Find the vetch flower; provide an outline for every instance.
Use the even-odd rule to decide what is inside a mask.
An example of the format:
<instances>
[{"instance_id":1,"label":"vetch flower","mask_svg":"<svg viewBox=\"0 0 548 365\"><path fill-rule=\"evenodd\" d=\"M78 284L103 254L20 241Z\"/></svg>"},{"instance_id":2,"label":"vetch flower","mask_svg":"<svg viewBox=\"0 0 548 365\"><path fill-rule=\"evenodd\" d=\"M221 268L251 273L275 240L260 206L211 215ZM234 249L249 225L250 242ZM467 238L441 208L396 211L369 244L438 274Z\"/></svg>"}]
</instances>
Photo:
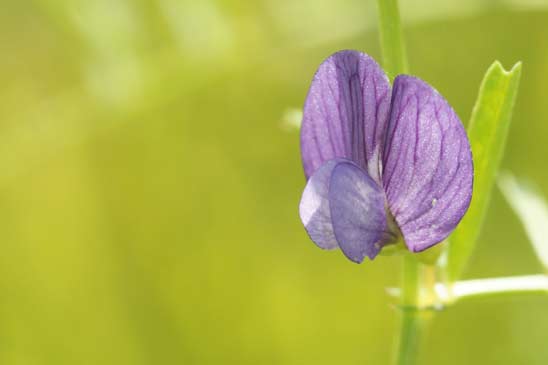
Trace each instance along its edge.
<instances>
[{"instance_id":1,"label":"vetch flower","mask_svg":"<svg viewBox=\"0 0 548 365\"><path fill-rule=\"evenodd\" d=\"M413 252L422 251L444 240L455 228L467 210L471 200L473 179L473 165L469 142L461 122L451 107L439 93L424 81L408 75L397 75L392 89L387 77L379 66L371 57L356 51L340 51L327 58L320 66L313 79L304 107L301 134L301 151L305 174L308 180L299 207L301 219L311 239L322 249L333 249L339 247L350 260L361 263L366 255L371 259L377 256L383 247L403 239L407 248Z\"/></svg>"}]
</instances>

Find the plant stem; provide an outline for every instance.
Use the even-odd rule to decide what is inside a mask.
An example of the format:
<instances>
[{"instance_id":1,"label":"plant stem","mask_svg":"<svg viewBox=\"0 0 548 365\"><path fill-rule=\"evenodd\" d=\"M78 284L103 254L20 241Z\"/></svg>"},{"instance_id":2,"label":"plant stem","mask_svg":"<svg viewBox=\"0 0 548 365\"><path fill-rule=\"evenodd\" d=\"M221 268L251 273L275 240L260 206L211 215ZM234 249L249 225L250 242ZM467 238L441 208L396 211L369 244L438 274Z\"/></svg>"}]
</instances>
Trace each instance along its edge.
<instances>
[{"instance_id":1,"label":"plant stem","mask_svg":"<svg viewBox=\"0 0 548 365\"><path fill-rule=\"evenodd\" d=\"M430 314L420 311L421 271L421 264L409 254L403 256L402 285L402 296L401 331L398 340L397 365L414 365L416 362L421 332L425 316ZM379 28L381 47L385 72L393 79L396 75L408 72L406 55L401 26L397 0L378 0Z\"/></svg>"},{"instance_id":2,"label":"plant stem","mask_svg":"<svg viewBox=\"0 0 548 365\"><path fill-rule=\"evenodd\" d=\"M398 354L396 362L397 365L413 365L417 364L419 345L426 326L433 313L417 309L408 308L403 310L402 315Z\"/></svg>"},{"instance_id":3,"label":"plant stem","mask_svg":"<svg viewBox=\"0 0 548 365\"><path fill-rule=\"evenodd\" d=\"M506 295L512 295L523 293L544 293L548 294L548 276L540 274L538 275L520 276L459 281L453 284L450 290L443 284L439 283L435 285L436 292L439 298L447 304L451 303L464 298L483 297L488 297Z\"/></svg>"},{"instance_id":4,"label":"plant stem","mask_svg":"<svg viewBox=\"0 0 548 365\"><path fill-rule=\"evenodd\" d=\"M446 282L428 283L423 289L421 293L421 300L419 303L419 309L437 309L450 306L462 299L483 297L484 298L490 298L496 296L514 296L524 294L548 294L548 275L542 274L531 275L493 278L465 280L450 284ZM402 298L402 290L398 288L388 288L388 294L395 298ZM431 292L427 291L428 288Z\"/></svg>"},{"instance_id":5,"label":"plant stem","mask_svg":"<svg viewBox=\"0 0 548 365\"><path fill-rule=\"evenodd\" d=\"M384 69L392 80L397 75L401 73L407 73L408 68L402 30L401 26L397 0L378 0L379 26L380 38Z\"/></svg>"},{"instance_id":6,"label":"plant stem","mask_svg":"<svg viewBox=\"0 0 548 365\"><path fill-rule=\"evenodd\" d=\"M402 277L402 305L406 307L416 307L418 304L420 285L420 263L408 253L403 256Z\"/></svg>"},{"instance_id":7,"label":"plant stem","mask_svg":"<svg viewBox=\"0 0 548 365\"><path fill-rule=\"evenodd\" d=\"M420 338L425 318L425 313L421 313L419 303L421 272L421 264L409 254L403 256L402 280L401 327L398 343L396 365L412 365L416 364Z\"/></svg>"}]
</instances>

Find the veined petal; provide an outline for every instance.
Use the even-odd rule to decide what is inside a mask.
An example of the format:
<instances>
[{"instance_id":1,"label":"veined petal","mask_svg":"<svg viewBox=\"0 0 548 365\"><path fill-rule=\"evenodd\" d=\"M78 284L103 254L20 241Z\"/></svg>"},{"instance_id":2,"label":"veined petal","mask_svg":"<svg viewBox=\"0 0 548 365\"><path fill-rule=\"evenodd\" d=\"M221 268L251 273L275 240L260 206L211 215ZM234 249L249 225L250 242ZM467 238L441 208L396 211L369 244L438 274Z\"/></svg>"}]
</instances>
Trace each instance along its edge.
<instances>
[{"instance_id":1,"label":"veined petal","mask_svg":"<svg viewBox=\"0 0 548 365\"><path fill-rule=\"evenodd\" d=\"M328 196L330 180L333 170L337 164L346 160L340 159L334 159L326 162L311 176L307 183L302 196L299 207L300 218L308 234L314 243L324 249L333 249L338 247L333 231Z\"/></svg>"},{"instance_id":2,"label":"veined petal","mask_svg":"<svg viewBox=\"0 0 548 365\"><path fill-rule=\"evenodd\" d=\"M367 256L372 259L380 252L387 225L386 220L386 213L384 205L384 194L380 186L363 170L353 163L349 162L338 163L333 169L329 187L329 202L333 231L340 248L350 260L359 263Z\"/></svg>"},{"instance_id":3,"label":"veined petal","mask_svg":"<svg viewBox=\"0 0 548 365\"><path fill-rule=\"evenodd\" d=\"M473 176L473 167L470 146L466 133L457 115L443 97L424 81L410 76L400 75L395 79L391 107L383 155L383 184L387 197L389 209L398 224L408 248L415 252L421 251L445 239L460 221L469 206L472 192Z\"/></svg>"},{"instance_id":4,"label":"veined petal","mask_svg":"<svg viewBox=\"0 0 548 365\"><path fill-rule=\"evenodd\" d=\"M303 118L301 130L301 150L305 174L308 179L324 162L334 158L345 158L353 161L368 172L380 184L379 161L380 143L384 135L390 104L390 85L387 77L377 63L370 57L360 52L347 50L338 52L326 59L320 66L314 77L304 105Z\"/></svg>"}]
</instances>

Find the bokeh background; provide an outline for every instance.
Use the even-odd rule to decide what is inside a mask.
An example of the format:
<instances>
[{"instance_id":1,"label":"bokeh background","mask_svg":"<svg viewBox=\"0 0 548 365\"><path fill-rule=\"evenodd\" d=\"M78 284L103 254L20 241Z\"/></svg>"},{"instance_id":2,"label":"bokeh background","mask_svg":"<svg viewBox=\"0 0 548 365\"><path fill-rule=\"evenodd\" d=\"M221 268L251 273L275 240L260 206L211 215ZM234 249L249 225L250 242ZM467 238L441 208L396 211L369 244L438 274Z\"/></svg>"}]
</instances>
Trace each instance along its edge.
<instances>
[{"instance_id":1,"label":"bokeh background","mask_svg":"<svg viewBox=\"0 0 548 365\"><path fill-rule=\"evenodd\" d=\"M359 265L348 262L340 252L323 252L309 241L298 219L297 206L305 182L300 163L298 131L289 121L302 104L317 64L334 51L347 48L360 49L380 60L375 2L364 0L217 0L0 0L0 364L389 364L398 317L384 289L398 283L399 259L386 257ZM400 4L412 72L431 83L452 103L462 120L467 122L484 71L497 58L507 67L523 60L522 80L503 168L535 182L548 197L548 90L548 2L540 0L488 0L406 1ZM439 314L428 334L421 355L422 364L548 364L548 297L530 294L513 299L469 299ZM518 221L499 191L495 191L478 248L466 274L466 278L539 273L541 269Z\"/></svg>"}]
</instances>

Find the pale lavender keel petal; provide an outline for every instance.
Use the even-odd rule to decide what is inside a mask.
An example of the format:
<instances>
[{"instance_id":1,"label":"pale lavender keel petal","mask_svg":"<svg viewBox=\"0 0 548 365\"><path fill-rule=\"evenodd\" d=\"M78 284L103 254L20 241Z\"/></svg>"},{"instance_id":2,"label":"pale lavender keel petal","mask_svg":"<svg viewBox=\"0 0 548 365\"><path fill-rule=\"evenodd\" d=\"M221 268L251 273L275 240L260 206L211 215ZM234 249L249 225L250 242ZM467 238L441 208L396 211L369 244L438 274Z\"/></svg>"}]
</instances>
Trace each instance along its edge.
<instances>
[{"instance_id":1,"label":"pale lavender keel petal","mask_svg":"<svg viewBox=\"0 0 548 365\"><path fill-rule=\"evenodd\" d=\"M369 172L372 177L380 183L379 164L380 142L383 138L390 105L390 85L387 77L377 63L370 57L360 52L347 50L335 53L324 61L320 66L314 77L304 105L303 118L301 130L301 150L305 174L308 179L324 162L334 158L346 158L353 161L359 166Z\"/></svg>"},{"instance_id":2,"label":"pale lavender keel petal","mask_svg":"<svg viewBox=\"0 0 548 365\"><path fill-rule=\"evenodd\" d=\"M363 170L351 162L344 162L336 165L332 172L329 190L329 202L334 233L339 246L343 252L350 260L359 263L367 256L372 259L380 252L382 240L385 235L386 225L386 213L384 205L384 193L378 184Z\"/></svg>"},{"instance_id":3,"label":"pale lavender keel petal","mask_svg":"<svg viewBox=\"0 0 548 365\"><path fill-rule=\"evenodd\" d=\"M383 183L390 210L401 230L408 248L415 252L421 251L445 239L460 221L468 208L472 194L473 170L471 151L466 133L457 115L441 95L424 81L410 76L402 75L395 79L392 100L392 104L383 155Z\"/></svg>"},{"instance_id":4,"label":"pale lavender keel petal","mask_svg":"<svg viewBox=\"0 0 548 365\"><path fill-rule=\"evenodd\" d=\"M334 236L331 220L331 215L329 206L328 195L330 179L334 168L338 163L348 160L338 159L334 159L326 162L311 176L306 185L300 202L299 209L301 220L310 238L320 247L324 249L333 249L338 247L337 242Z\"/></svg>"}]
</instances>

